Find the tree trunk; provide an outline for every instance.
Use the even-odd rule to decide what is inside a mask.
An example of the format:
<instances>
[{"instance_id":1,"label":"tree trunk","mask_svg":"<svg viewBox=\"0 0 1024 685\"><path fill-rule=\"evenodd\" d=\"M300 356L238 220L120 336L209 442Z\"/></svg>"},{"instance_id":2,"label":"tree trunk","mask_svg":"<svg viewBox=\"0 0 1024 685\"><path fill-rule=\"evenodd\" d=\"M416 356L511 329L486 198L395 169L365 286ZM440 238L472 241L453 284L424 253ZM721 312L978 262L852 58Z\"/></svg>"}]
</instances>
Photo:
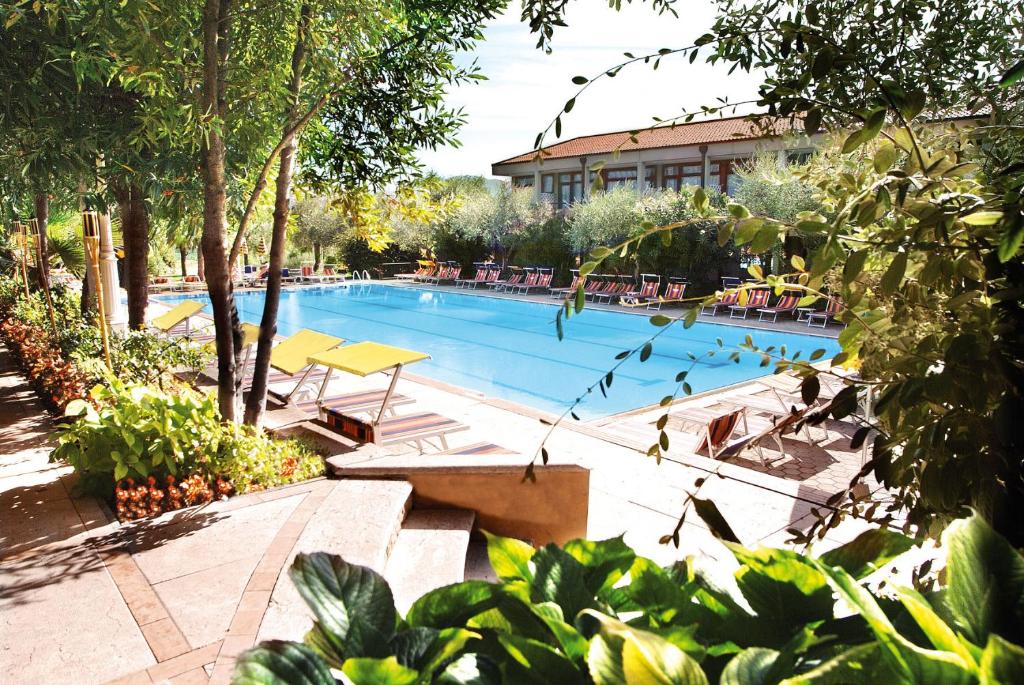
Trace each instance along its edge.
<instances>
[{"instance_id":1,"label":"tree trunk","mask_svg":"<svg viewBox=\"0 0 1024 685\"><path fill-rule=\"evenodd\" d=\"M181 271L181 276L183 279L188 275L187 270L187 259L189 252L188 248L183 246L179 246L180 263Z\"/></svg>"},{"instance_id":2,"label":"tree trunk","mask_svg":"<svg viewBox=\"0 0 1024 685\"><path fill-rule=\"evenodd\" d=\"M143 192L135 183L129 186L118 184L113 188L118 204L125 250L125 282L128 304L128 325L130 329L142 329L145 325L145 314L148 303L148 260L149 216Z\"/></svg>"},{"instance_id":3,"label":"tree trunk","mask_svg":"<svg viewBox=\"0 0 1024 685\"><path fill-rule=\"evenodd\" d=\"M213 312L218 369L218 404L223 420L237 421L239 384L236 362L240 352L241 337L225 246L226 236L226 191L225 146L220 127L215 125L208 130L202 150L204 213L200 255ZM223 123L225 77L230 29L229 0L205 0L202 19L203 57L202 111Z\"/></svg>"},{"instance_id":4,"label":"tree trunk","mask_svg":"<svg viewBox=\"0 0 1024 685\"><path fill-rule=\"evenodd\" d=\"M36 194L34 199L35 209L35 217L37 221L39 233L37 260L37 275L39 286L44 289L48 287L49 281L48 238L48 231L49 199L47 193L41 192Z\"/></svg>"},{"instance_id":5,"label":"tree trunk","mask_svg":"<svg viewBox=\"0 0 1024 685\"><path fill-rule=\"evenodd\" d=\"M205 257L203 253L201 247L197 252L197 275L200 280L204 281L206 280Z\"/></svg>"},{"instance_id":6,"label":"tree trunk","mask_svg":"<svg viewBox=\"0 0 1024 685\"><path fill-rule=\"evenodd\" d=\"M320 242L314 242L313 245L314 265L313 267L314 273L318 273L320 271L322 264L321 265L322 248Z\"/></svg>"},{"instance_id":7,"label":"tree trunk","mask_svg":"<svg viewBox=\"0 0 1024 685\"><path fill-rule=\"evenodd\" d=\"M287 227L290 210L289 202L296 146L296 137L288 132L298 118L299 95L301 88L301 78L305 57L304 40L311 10L307 3L301 7L296 41L292 57L292 75L289 87L291 102L285 126L286 143L280 153L279 170L276 182L275 206L270 253L270 263L264 309L261 321L256 359L252 377L252 384L245 408L245 423L257 426L261 424L265 410L271 348L276 331L281 285L281 270L284 262Z\"/></svg>"}]
</instances>

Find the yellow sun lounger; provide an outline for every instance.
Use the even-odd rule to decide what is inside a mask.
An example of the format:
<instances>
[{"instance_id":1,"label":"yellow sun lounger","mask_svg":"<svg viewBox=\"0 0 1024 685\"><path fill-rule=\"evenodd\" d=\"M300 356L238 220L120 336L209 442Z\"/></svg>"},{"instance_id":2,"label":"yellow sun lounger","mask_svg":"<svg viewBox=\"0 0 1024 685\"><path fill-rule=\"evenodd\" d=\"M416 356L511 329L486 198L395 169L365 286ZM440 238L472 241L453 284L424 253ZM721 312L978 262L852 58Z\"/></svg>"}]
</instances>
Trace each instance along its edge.
<instances>
[{"instance_id":1,"label":"yellow sun lounger","mask_svg":"<svg viewBox=\"0 0 1024 685\"><path fill-rule=\"evenodd\" d=\"M313 356L310 361L328 367L318 398L319 410L318 423L352 440L379 445L402 443L419 443L429 438L438 438L443 449L447 449L446 434L468 429L468 427L452 419L430 412L425 412L402 416L384 416L396 397L394 391L404 366L431 358L428 354L373 342L361 342ZM324 394L334 369L362 377L381 372L392 371L392 378L376 415L369 422L356 418L332 406L330 400L324 400Z\"/></svg>"},{"instance_id":2,"label":"yellow sun lounger","mask_svg":"<svg viewBox=\"0 0 1024 685\"><path fill-rule=\"evenodd\" d=\"M286 338L272 348L270 360L271 367L289 376L294 376L304 371L296 386L286 394L268 391L273 397L287 404L293 395L305 382L316 364L310 357L337 347L345 342L343 339L308 329L303 329Z\"/></svg>"},{"instance_id":3,"label":"yellow sun lounger","mask_svg":"<svg viewBox=\"0 0 1024 685\"><path fill-rule=\"evenodd\" d=\"M150 323L155 328L159 331L166 334L171 332L171 330L183 323L185 324L184 334L188 335L190 331L189 323L191 318L201 312L206 307L205 303L198 300L187 300L182 302L163 314L154 318Z\"/></svg>"}]
</instances>

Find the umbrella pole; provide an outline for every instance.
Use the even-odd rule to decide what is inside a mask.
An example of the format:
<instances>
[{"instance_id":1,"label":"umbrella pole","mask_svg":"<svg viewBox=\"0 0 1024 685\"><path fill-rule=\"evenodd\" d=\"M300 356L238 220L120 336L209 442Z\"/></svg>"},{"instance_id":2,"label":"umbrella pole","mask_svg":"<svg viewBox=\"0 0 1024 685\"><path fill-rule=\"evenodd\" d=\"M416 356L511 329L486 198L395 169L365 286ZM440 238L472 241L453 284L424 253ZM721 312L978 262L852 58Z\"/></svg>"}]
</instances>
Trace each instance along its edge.
<instances>
[{"instance_id":1,"label":"umbrella pole","mask_svg":"<svg viewBox=\"0 0 1024 685\"><path fill-rule=\"evenodd\" d=\"M101 280L99 260L100 243L98 217L95 212L84 212L83 217L83 232L85 245L89 261L89 267L93 277L93 281L96 285L95 292L97 302L98 320L105 360L108 369L112 370L103 291Z\"/></svg>"}]
</instances>

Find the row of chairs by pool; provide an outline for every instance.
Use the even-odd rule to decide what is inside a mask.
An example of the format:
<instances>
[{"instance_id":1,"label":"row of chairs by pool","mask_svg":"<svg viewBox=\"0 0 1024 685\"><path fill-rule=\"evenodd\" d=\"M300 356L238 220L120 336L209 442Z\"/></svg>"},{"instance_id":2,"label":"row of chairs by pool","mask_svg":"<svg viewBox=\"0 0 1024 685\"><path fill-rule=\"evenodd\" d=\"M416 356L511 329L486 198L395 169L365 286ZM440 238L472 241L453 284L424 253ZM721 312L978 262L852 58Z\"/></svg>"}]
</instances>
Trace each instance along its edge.
<instances>
[{"instance_id":1,"label":"row of chairs by pool","mask_svg":"<svg viewBox=\"0 0 1024 685\"><path fill-rule=\"evenodd\" d=\"M681 277L662 278L659 274L641 273L639 280L630 275L612 274L590 274L581 276L579 269L571 269L572 281L568 287L552 287L555 270L551 267L505 267L490 263L476 263L473 278L461 278L462 268L458 262L423 262L416 273L400 274L397 278L437 285L453 285L457 288L477 289L481 285L499 293L529 294L547 291L554 298L574 297L581 287L585 298L594 302L633 308L641 307L659 311L664 305L684 302L689 281ZM757 313L759 322L777 323L780 315L788 315L810 327L825 327L830 323L839 323L842 304L838 297L830 297L823 309L799 306L802 295L795 291L784 291L772 302L773 291L767 287L736 291L742 284L738 277L722 277L722 288L725 294L713 303L701 306L701 315L715 316L721 311L728 311L730 318L746 319L750 313Z\"/></svg>"},{"instance_id":2,"label":"row of chairs by pool","mask_svg":"<svg viewBox=\"0 0 1024 685\"><path fill-rule=\"evenodd\" d=\"M281 269L281 283L293 285L304 284L327 284L369 280L371 276L368 271L353 270L346 273L336 265L326 264L319 271L314 269L313 264L305 264L299 267L285 267ZM188 275L184 277L154 277L148 286L151 292L170 291L201 291L207 288L205 280L196 275ZM231 279L236 287L248 287L252 288L267 287L270 271L269 265L258 266L254 265L246 265L235 269Z\"/></svg>"}]
</instances>

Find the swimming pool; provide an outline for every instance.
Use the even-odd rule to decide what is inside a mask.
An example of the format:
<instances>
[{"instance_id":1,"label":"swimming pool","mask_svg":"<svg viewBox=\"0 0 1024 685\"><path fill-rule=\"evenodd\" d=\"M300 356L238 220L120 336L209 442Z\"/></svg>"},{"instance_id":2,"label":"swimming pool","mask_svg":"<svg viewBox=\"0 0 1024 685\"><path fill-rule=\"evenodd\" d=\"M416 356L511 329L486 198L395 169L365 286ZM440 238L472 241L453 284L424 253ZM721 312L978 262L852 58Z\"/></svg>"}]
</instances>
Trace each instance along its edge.
<instances>
[{"instance_id":1,"label":"swimming pool","mask_svg":"<svg viewBox=\"0 0 1024 685\"><path fill-rule=\"evenodd\" d=\"M559 342L554 324L556 305L375 283L336 287L304 287L282 291L277 331L285 336L307 327L351 341L372 340L430 353L432 359L412 366L410 372L552 413L560 413L616 363L617 353L636 347L656 331L646 317L589 308L565 324L565 338ZM786 345L788 354L800 351L805 359L814 349L825 349L829 355L838 353L838 343L831 338L700 322L687 329L676 323L655 342L652 356L642 363L634 357L617 370L606 398L596 389L575 412L583 419L593 419L657 403L664 396L676 391L675 374L692 366L688 352L698 356L717 347L716 337L721 339L726 349L709 359L700 358L686 378L695 394L765 375L771 369L761 368L759 355L742 353L738 364L728 360L729 351L751 334L761 347ZM265 292L244 292L235 294L241 320L258 324L261 319ZM205 294L184 294L160 298L171 302L191 298L207 299Z\"/></svg>"}]
</instances>

